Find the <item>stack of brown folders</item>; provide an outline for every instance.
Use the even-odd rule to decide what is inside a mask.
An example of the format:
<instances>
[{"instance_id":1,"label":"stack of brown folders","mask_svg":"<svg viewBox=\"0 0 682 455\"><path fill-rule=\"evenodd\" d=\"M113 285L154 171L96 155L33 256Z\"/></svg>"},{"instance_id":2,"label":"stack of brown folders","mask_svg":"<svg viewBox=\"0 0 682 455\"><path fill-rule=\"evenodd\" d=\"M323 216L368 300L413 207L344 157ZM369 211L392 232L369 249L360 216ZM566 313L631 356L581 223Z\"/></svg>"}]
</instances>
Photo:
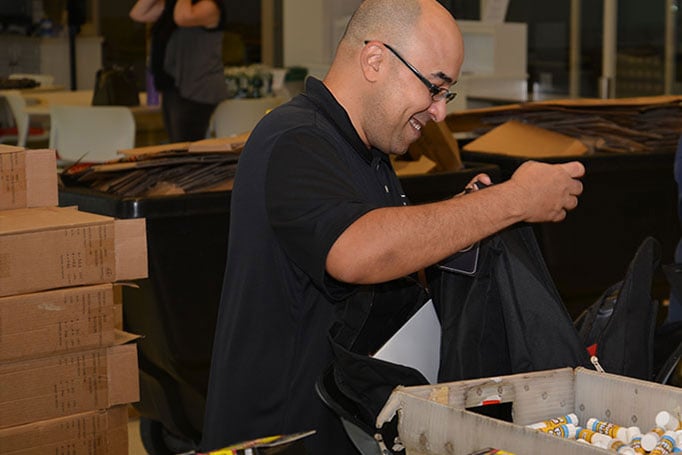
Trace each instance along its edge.
<instances>
[{"instance_id":1,"label":"stack of brown folders","mask_svg":"<svg viewBox=\"0 0 682 455\"><path fill-rule=\"evenodd\" d=\"M95 190L124 197L134 197L179 194L225 189L229 188L235 173L239 155L248 135L234 136L236 137L210 139L194 142L177 143L119 151L124 155L122 158L104 163L76 164L64 170L61 175L63 183L69 186L85 186Z\"/></svg>"},{"instance_id":2,"label":"stack of brown folders","mask_svg":"<svg viewBox=\"0 0 682 455\"><path fill-rule=\"evenodd\" d=\"M446 120L452 131L467 131L479 136L508 121L513 120L539 127L578 139L588 147L589 151L633 153L640 152L667 152L675 150L682 131L682 96L661 96L654 97L607 100L562 100L528 103L465 111L448 116Z\"/></svg>"}]
</instances>

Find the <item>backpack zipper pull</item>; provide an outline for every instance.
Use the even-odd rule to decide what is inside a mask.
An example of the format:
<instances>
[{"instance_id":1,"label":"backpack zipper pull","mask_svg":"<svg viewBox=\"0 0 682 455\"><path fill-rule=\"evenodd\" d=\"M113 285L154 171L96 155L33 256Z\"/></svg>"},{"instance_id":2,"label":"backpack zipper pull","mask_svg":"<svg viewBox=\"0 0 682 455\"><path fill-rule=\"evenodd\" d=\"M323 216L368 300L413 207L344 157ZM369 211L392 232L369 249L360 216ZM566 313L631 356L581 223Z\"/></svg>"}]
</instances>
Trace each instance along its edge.
<instances>
[{"instance_id":1,"label":"backpack zipper pull","mask_svg":"<svg viewBox=\"0 0 682 455\"><path fill-rule=\"evenodd\" d=\"M605 371L600 364L599 361L598 357L595 355L594 355L590 357L591 364L592 363L593 364L596 370L600 373L605 373Z\"/></svg>"}]
</instances>

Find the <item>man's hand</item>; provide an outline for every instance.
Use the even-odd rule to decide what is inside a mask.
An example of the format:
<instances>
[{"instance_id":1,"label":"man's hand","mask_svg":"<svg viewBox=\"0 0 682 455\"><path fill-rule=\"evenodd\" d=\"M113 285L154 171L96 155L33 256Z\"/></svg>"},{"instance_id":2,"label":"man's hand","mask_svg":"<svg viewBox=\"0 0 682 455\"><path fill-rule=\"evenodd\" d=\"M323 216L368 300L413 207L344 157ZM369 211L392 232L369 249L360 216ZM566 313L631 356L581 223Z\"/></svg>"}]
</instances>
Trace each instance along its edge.
<instances>
[{"instance_id":1,"label":"man's hand","mask_svg":"<svg viewBox=\"0 0 682 455\"><path fill-rule=\"evenodd\" d=\"M578 203L578 196L583 192L583 185L578 179L584 175L585 169L581 163L576 161L559 164L551 164L529 161L520 166L512 176L509 182L510 186L515 187L513 191L522 210L522 217L524 221L531 222L562 221L566 216L566 212L575 208Z\"/></svg>"},{"instance_id":2,"label":"man's hand","mask_svg":"<svg viewBox=\"0 0 682 455\"><path fill-rule=\"evenodd\" d=\"M491 185L492 181L490 177L486 173L482 173L475 176L465 187L464 193L469 193L481 189L481 187L485 187Z\"/></svg>"}]
</instances>

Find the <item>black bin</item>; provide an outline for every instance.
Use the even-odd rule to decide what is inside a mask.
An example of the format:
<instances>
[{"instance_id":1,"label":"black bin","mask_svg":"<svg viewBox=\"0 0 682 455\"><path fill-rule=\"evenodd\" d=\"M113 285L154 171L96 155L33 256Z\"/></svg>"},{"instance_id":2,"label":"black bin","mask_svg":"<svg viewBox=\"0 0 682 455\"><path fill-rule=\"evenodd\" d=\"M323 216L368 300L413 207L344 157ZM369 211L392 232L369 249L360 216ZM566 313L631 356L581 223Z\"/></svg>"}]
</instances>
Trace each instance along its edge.
<instances>
[{"instance_id":1,"label":"black bin","mask_svg":"<svg viewBox=\"0 0 682 455\"><path fill-rule=\"evenodd\" d=\"M143 336L139 342L140 401L134 405L140 414L143 444L151 454L158 454L191 450L201 435L214 330L226 259L230 204L230 191L144 198L124 198L80 187L60 188L59 201L61 206L77 206L80 210L123 219L145 217L147 230L149 278L135 281L138 287L123 287L124 311L124 330Z\"/></svg>"},{"instance_id":2,"label":"black bin","mask_svg":"<svg viewBox=\"0 0 682 455\"><path fill-rule=\"evenodd\" d=\"M674 151L646 153L612 153L600 152L575 158L540 158L546 162L563 162L577 159L584 164L587 173L583 179L584 189L577 208L561 223L542 223L535 226L536 234L551 274L571 314L576 316L612 284L622 279L639 244L649 235L661 242L663 264L672 262L675 248L680 236L680 225L677 213L677 189L673 173ZM497 154L462 151L463 160L498 164L504 181L527 159ZM656 278L654 293L659 299L666 298L670 288L660 273Z\"/></svg>"}]
</instances>

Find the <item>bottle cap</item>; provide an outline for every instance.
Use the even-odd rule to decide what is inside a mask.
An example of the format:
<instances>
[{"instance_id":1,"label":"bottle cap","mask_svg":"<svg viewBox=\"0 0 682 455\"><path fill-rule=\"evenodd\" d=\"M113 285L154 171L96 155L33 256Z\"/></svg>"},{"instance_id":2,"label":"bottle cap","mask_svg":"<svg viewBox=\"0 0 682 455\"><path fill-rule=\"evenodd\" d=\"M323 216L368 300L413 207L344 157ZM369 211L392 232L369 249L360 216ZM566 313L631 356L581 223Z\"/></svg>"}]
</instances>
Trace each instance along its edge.
<instances>
[{"instance_id":1,"label":"bottle cap","mask_svg":"<svg viewBox=\"0 0 682 455\"><path fill-rule=\"evenodd\" d=\"M679 420L668 411L660 411L655 418L656 425L663 428L667 430L676 430L679 426Z\"/></svg>"},{"instance_id":2,"label":"bottle cap","mask_svg":"<svg viewBox=\"0 0 682 455\"><path fill-rule=\"evenodd\" d=\"M650 432L642 436L641 441L641 446L644 450L648 452L652 451L655 447L659 439L659 435L654 432Z\"/></svg>"},{"instance_id":3,"label":"bottle cap","mask_svg":"<svg viewBox=\"0 0 682 455\"><path fill-rule=\"evenodd\" d=\"M619 427L615 432L614 436L616 437L614 438L627 444L630 440L628 436L628 429L624 427Z\"/></svg>"}]
</instances>

